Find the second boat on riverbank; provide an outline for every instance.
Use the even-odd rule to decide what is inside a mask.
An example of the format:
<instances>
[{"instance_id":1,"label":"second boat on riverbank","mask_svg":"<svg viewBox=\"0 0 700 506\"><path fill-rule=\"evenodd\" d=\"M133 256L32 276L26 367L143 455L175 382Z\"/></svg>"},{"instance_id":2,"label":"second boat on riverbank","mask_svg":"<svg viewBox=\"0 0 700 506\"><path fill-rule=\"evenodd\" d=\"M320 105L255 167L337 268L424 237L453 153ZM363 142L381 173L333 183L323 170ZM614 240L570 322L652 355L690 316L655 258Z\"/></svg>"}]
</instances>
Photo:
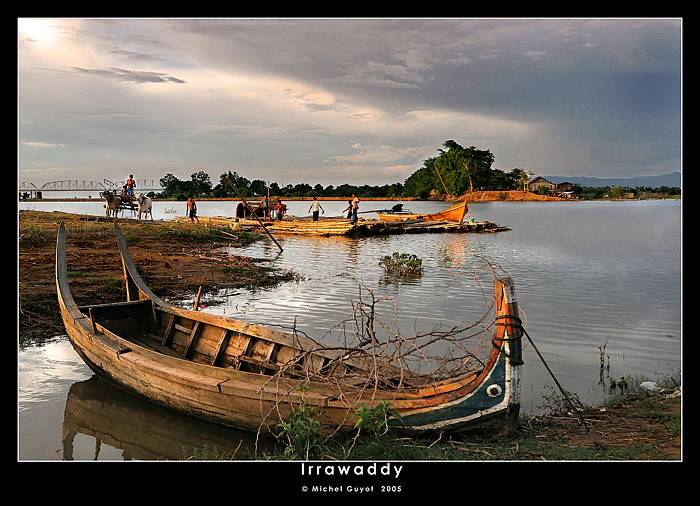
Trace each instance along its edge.
<instances>
[{"instance_id":1,"label":"second boat on riverbank","mask_svg":"<svg viewBox=\"0 0 700 506\"><path fill-rule=\"evenodd\" d=\"M414 220L423 221L446 221L454 223L461 224L467 212L468 208L466 198L459 203L441 212L428 214L414 214L402 212L393 213L389 212L377 213L380 220L393 222L398 221L410 221Z\"/></svg>"},{"instance_id":2,"label":"second boat on riverbank","mask_svg":"<svg viewBox=\"0 0 700 506\"><path fill-rule=\"evenodd\" d=\"M402 218L385 220L369 219L361 219L354 224L349 220L342 218L320 218L317 222L307 218L287 216L282 221L268 220L261 222L272 234L286 234L320 236L325 237L336 236L360 237L420 233L466 233L470 232L483 233L506 231L511 229L487 221L473 222L458 222L445 219L411 218L401 214ZM235 222L234 218L219 216L199 216L200 223L207 225L232 227ZM253 231L261 230L260 223L256 220L243 218L238 221L242 228ZM177 222L189 223L191 219L184 217L176 217Z\"/></svg>"}]
</instances>

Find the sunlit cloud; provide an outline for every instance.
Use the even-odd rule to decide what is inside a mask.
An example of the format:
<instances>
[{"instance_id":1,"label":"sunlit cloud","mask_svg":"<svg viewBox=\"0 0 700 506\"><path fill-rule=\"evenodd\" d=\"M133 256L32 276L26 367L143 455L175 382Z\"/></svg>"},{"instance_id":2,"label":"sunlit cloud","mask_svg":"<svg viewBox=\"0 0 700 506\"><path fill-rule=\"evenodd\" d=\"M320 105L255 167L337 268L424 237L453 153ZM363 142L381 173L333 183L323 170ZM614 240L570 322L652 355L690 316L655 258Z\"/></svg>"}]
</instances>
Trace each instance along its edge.
<instances>
[{"instance_id":1,"label":"sunlit cloud","mask_svg":"<svg viewBox=\"0 0 700 506\"><path fill-rule=\"evenodd\" d=\"M32 18L20 18L18 21L18 33L25 41L29 41L38 44L43 44L52 42L59 36L59 29L52 20L48 19Z\"/></svg>"},{"instance_id":2,"label":"sunlit cloud","mask_svg":"<svg viewBox=\"0 0 700 506\"><path fill-rule=\"evenodd\" d=\"M170 82L175 83L185 83L185 81L164 73L147 71L140 71L117 68L112 68L108 70L102 69L88 69L77 67L73 67L76 71L81 73L133 83L166 83Z\"/></svg>"}]
</instances>

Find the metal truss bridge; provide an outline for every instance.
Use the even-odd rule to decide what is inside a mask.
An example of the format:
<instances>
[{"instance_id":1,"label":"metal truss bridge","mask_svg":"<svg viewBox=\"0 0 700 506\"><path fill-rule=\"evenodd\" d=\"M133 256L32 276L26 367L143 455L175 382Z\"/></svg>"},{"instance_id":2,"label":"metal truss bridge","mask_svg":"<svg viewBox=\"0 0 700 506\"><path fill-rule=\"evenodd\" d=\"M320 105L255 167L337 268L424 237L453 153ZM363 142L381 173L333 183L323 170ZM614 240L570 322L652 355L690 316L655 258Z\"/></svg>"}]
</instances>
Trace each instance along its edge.
<instances>
[{"instance_id":1,"label":"metal truss bridge","mask_svg":"<svg viewBox=\"0 0 700 506\"><path fill-rule=\"evenodd\" d=\"M63 180L47 182L40 187L30 182L21 182L19 186L19 191L88 191L119 190L126 184L126 181L114 182L104 178L102 182L89 180ZM148 179L136 179L136 191L161 191L162 189L158 180Z\"/></svg>"}]
</instances>

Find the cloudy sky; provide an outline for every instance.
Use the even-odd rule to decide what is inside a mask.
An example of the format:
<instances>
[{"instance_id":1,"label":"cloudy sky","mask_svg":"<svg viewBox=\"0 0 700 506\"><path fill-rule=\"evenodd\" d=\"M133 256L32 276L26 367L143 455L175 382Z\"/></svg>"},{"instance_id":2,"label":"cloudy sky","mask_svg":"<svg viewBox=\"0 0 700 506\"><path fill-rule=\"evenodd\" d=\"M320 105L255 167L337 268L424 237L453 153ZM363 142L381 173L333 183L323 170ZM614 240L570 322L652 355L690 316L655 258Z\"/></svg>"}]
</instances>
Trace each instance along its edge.
<instances>
[{"instance_id":1,"label":"cloudy sky","mask_svg":"<svg viewBox=\"0 0 700 506\"><path fill-rule=\"evenodd\" d=\"M235 170L250 179L266 179L281 183L380 184L403 181L448 139L494 152L496 169L525 168L541 174L604 176L652 175L680 170L681 60L681 20L666 19L616 20L490 19L18 19L19 178L37 184L62 179L125 179L130 172L141 178L159 178L168 171L186 179L195 170L206 170L215 182L224 170Z\"/></svg>"}]
</instances>

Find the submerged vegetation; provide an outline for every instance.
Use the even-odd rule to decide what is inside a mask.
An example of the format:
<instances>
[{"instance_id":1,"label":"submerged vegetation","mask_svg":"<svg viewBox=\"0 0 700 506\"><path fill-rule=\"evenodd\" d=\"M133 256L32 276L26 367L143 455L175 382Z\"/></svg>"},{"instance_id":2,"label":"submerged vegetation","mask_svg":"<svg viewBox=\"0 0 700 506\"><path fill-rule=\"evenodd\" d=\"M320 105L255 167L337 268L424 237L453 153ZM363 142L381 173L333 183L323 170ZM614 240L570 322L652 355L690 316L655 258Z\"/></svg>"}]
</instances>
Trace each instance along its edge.
<instances>
[{"instance_id":1,"label":"submerged vegetation","mask_svg":"<svg viewBox=\"0 0 700 506\"><path fill-rule=\"evenodd\" d=\"M386 255L379 260L379 265L383 267L387 276L399 278L412 278L422 275L422 259L413 254L405 253L395 252L391 255Z\"/></svg>"}]
</instances>

